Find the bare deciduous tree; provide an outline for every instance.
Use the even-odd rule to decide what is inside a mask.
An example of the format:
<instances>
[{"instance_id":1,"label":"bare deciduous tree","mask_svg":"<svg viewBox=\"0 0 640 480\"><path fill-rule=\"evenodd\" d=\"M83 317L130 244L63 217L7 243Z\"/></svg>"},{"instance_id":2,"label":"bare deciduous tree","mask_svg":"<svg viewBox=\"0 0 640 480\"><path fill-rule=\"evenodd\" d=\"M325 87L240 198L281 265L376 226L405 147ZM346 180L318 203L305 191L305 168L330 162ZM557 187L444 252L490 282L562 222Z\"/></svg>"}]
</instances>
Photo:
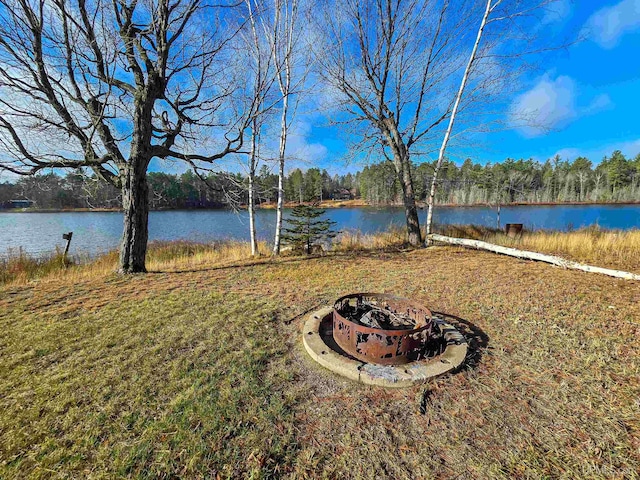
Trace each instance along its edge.
<instances>
[{"instance_id":1,"label":"bare deciduous tree","mask_svg":"<svg viewBox=\"0 0 640 480\"><path fill-rule=\"evenodd\" d=\"M250 125L251 133L251 140L248 158L248 204L250 235L251 251L253 256L258 255L258 245L256 231L255 211L256 191L256 174L260 158L259 151L261 131L265 116L269 113L271 106L265 104L275 80L272 62L276 45L259 35L257 26L258 22L257 15L265 15L265 9L261 1L251 0L244 0L248 10L250 30L249 37L246 41L250 67L251 77L249 81L251 90L248 100L248 106L254 103L258 106L258 110L254 116Z\"/></svg>"},{"instance_id":2,"label":"bare deciduous tree","mask_svg":"<svg viewBox=\"0 0 640 480\"><path fill-rule=\"evenodd\" d=\"M237 6L203 0L113 0L0 0L0 139L4 152L0 162L0 168L22 175L31 175L45 169L86 167L121 189L124 214L124 228L120 257L120 270L125 273L144 272L148 233L148 189L146 173L152 159L180 159L194 165L200 162L211 163L242 148L244 133L258 105L252 104L245 113L227 109L225 100L232 91L224 82L225 47L239 27L237 21L228 21ZM226 133L213 154L200 140L219 128Z\"/></svg>"},{"instance_id":3,"label":"bare deciduous tree","mask_svg":"<svg viewBox=\"0 0 640 480\"><path fill-rule=\"evenodd\" d=\"M522 43L534 43L534 36L525 32L531 27L530 19L535 18L536 12L543 10L553 4L556 0L545 0L534 2L523 0L482 0L483 7L476 36L456 94L446 130L439 150L438 159L435 166L428 198L428 210L426 224L426 244L429 245L429 236L432 232L433 214L438 177L460 106L471 79L475 76L480 78L470 96L472 101L466 100L473 105L473 94L488 87L492 88L496 83L490 80L495 76L487 71L499 65L503 66L511 60L521 58L528 53L527 49L521 49ZM486 42L487 28L492 28L491 38ZM514 43L508 47L504 45L510 38ZM500 224L500 208L498 204L498 228ZM481 50L480 46L484 39L486 44ZM509 64L501 71L508 71Z\"/></svg>"},{"instance_id":4,"label":"bare deciduous tree","mask_svg":"<svg viewBox=\"0 0 640 480\"><path fill-rule=\"evenodd\" d=\"M281 110L280 133L278 148L278 188L276 222L274 240L273 255L279 255L281 246L281 236L283 221L286 150L288 135L292 120L291 107L292 96L296 104L293 109L295 113L300 91L305 82L309 64L308 55L301 51L301 44L302 30L299 19L300 13L300 0L274 0L273 7L273 21L271 25L265 23L265 32L267 37L271 38L273 47L274 65L277 81L281 96Z\"/></svg>"},{"instance_id":5,"label":"bare deciduous tree","mask_svg":"<svg viewBox=\"0 0 640 480\"><path fill-rule=\"evenodd\" d=\"M347 113L343 123L360 125L361 147L382 147L383 155L393 163L402 188L409 242L414 245L421 244L421 238L413 186L411 158L438 151L430 198L433 203L439 170L452 135L454 121L462 125L457 140L477 129L487 130L487 122L494 122L497 115L488 108L499 97L511 90L513 77L521 72L521 64L515 61L536 47L522 50L521 46L540 34L535 30L536 12L553 1L528 2L524 0L429 0L375 0L364 2L353 0L337 0L331 4L322 27L327 33L328 39L318 56L322 76L339 94L339 103ZM429 212L428 228L430 232L433 208ZM483 31L491 23L490 34Z\"/></svg>"},{"instance_id":6,"label":"bare deciduous tree","mask_svg":"<svg viewBox=\"0 0 640 480\"><path fill-rule=\"evenodd\" d=\"M322 76L339 94L339 104L349 113L345 121L360 126L362 146L381 147L385 156L392 161L402 189L409 243L419 246L421 238L411 170L411 153L420 145L430 145L439 126L448 118L451 110L450 77L460 66L459 46L464 43L468 18L464 8L455 10L449 1L395 0L375 0L368 2L353 0L343 0L332 4L323 26L329 38L318 56Z\"/></svg>"},{"instance_id":7,"label":"bare deciduous tree","mask_svg":"<svg viewBox=\"0 0 640 480\"><path fill-rule=\"evenodd\" d=\"M488 0L486 6L478 31L469 60L463 74L459 89L456 95L449 121L439 152L438 160L435 166L428 200L428 209L426 225L426 240L428 244L428 236L431 232L433 215L433 210L438 174L443 162L446 148L450 138L456 115L473 65L475 61L479 45L489 16L492 11L492 0ZM500 4L501 0L496 0L496 4ZM499 206L498 208L498 217L499 215ZM500 222L498 218L498 226Z\"/></svg>"}]
</instances>

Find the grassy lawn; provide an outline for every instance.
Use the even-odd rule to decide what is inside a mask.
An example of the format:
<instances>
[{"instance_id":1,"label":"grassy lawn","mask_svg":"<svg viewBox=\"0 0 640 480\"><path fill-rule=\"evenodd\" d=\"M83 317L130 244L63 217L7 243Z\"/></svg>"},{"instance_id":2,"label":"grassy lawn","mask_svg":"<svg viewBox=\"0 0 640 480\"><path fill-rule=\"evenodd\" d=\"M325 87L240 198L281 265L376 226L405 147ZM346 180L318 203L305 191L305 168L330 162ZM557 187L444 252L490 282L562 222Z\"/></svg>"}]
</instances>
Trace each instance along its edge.
<instances>
[{"instance_id":1,"label":"grassy lawn","mask_svg":"<svg viewBox=\"0 0 640 480\"><path fill-rule=\"evenodd\" d=\"M639 478L640 448L640 284L457 248L435 247L427 250L329 255L320 258L216 264L207 262L152 262L153 273L125 278L88 266L35 282L0 286L0 478L394 478ZM456 316L471 341L471 356L462 371L410 389L388 390L358 385L327 372L308 358L299 340L304 312L353 291L382 291L416 298L434 310Z\"/></svg>"}]
</instances>

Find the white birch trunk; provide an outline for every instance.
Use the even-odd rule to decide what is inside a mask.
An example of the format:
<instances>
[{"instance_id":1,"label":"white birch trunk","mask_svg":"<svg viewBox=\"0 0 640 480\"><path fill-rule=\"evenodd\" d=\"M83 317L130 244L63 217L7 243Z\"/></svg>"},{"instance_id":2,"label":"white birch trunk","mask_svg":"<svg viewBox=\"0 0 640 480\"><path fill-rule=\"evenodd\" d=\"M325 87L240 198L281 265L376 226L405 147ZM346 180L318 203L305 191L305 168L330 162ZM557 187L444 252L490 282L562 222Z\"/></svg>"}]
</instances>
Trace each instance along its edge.
<instances>
[{"instance_id":1,"label":"white birch trunk","mask_svg":"<svg viewBox=\"0 0 640 480\"><path fill-rule=\"evenodd\" d=\"M279 146L279 154L278 189L278 193L276 217L275 235L274 242L273 255L279 255L281 247L281 236L283 220L284 196L285 155L288 129L287 119L288 105L288 95L283 95L283 102L281 122L281 130Z\"/></svg>"},{"instance_id":2,"label":"white birch trunk","mask_svg":"<svg viewBox=\"0 0 640 480\"><path fill-rule=\"evenodd\" d=\"M289 125L288 111L292 77L292 61L295 24L297 17L297 0L293 0L290 13L286 2L284 4L285 14L284 18L286 41L283 59L278 58L277 42L279 41L278 27L283 4L281 0L274 1L276 11L274 37L274 47L273 52L277 78L282 97L281 132L279 146L279 153L278 194L273 255L279 255L281 247L281 236L283 220L284 196L284 181L286 144Z\"/></svg>"},{"instance_id":3,"label":"white birch trunk","mask_svg":"<svg viewBox=\"0 0 640 480\"><path fill-rule=\"evenodd\" d=\"M437 177L443 161L444 155L451 133L460 102L473 64L474 63L483 32L492 9L491 5L493 0L487 0L487 4L477 35L476 40L467 65L464 72L451 114L446 132L441 146L439 152L439 157L434 172L428 200L428 209L426 223L426 237L425 244L429 244L429 236L432 230L433 214L435 195L437 183Z\"/></svg>"},{"instance_id":4,"label":"white birch trunk","mask_svg":"<svg viewBox=\"0 0 640 480\"><path fill-rule=\"evenodd\" d=\"M254 118L251 137L250 164L248 179L249 179L248 192L248 201L249 223L250 233L251 255L254 256L258 255L258 246L256 233L255 210L255 176L257 165L257 122Z\"/></svg>"},{"instance_id":5,"label":"white birch trunk","mask_svg":"<svg viewBox=\"0 0 640 480\"><path fill-rule=\"evenodd\" d=\"M450 237L437 234L430 234L430 240L455 245L475 248L489 251L518 258L544 262L565 268L579 270L594 273L598 273L618 278L640 281L640 275L628 272L592 266L569 260L556 256L521 250L513 248L501 246L477 240Z\"/></svg>"}]
</instances>

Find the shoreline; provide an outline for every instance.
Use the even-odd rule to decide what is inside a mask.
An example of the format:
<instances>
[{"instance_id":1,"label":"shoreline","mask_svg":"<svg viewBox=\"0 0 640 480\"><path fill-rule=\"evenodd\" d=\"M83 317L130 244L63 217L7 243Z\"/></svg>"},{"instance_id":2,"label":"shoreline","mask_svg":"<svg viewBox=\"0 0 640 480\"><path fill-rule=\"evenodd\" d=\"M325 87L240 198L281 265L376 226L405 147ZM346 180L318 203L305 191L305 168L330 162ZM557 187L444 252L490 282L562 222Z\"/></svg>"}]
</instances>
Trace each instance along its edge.
<instances>
[{"instance_id":1,"label":"shoreline","mask_svg":"<svg viewBox=\"0 0 640 480\"><path fill-rule=\"evenodd\" d=\"M640 201L596 202L523 202L501 203L499 207L540 206L613 206L640 205ZM78 208L44 209L31 208L27 209L13 208L15 209L0 209L0 213L101 213L122 212L122 208ZM393 203L389 204L369 204L359 199L354 200L332 200L320 202L319 208L327 209L344 208L360 208L364 207L379 208L393 207L398 208L403 208L402 204ZM436 204L436 207L458 208L482 207L497 208L496 204L478 203L467 204L449 203ZM231 210L227 207L213 207L209 208L173 208L153 209L149 212L172 211L208 211ZM276 205L272 203L256 205L256 210L276 210ZM284 208L291 209L298 205L310 205L314 202L286 202ZM423 210L428 208L427 203L417 203L417 208ZM246 210L246 206L242 206L241 210Z\"/></svg>"}]
</instances>

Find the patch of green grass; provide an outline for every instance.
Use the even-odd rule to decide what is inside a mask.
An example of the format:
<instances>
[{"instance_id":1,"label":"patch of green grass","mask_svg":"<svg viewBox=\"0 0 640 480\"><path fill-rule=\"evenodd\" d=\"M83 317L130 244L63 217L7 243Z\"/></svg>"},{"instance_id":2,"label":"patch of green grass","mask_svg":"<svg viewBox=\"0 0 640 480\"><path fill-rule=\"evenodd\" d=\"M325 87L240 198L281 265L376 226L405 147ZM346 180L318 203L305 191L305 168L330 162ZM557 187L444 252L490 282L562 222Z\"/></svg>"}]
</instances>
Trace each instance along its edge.
<instances>
[{"instance_id":1,"label":"patch of green grass","mask_svg":"<svg viewBox=\"0 0 640 480\"><path fill-rule=\"evenodd\" d=\"M138 302L115 302L97 312L82 312L70 318L42 311L29 326L22 325L1 336L3 349L0 376L2 460L0 474L1 478L47 478L54 472L75 477L90 474L97 477L132 476L139 478L220 476L224 478L267 477L290 466L297 447L291 425L293 399L281 389L289 374L284 370L270 376L267 372L285 351L284 346L271 341L267 333L273 326L275 305L266 301L242 300L236 296L201 292L192 295L168 294Z\"/></svg>"}]
</instances>

